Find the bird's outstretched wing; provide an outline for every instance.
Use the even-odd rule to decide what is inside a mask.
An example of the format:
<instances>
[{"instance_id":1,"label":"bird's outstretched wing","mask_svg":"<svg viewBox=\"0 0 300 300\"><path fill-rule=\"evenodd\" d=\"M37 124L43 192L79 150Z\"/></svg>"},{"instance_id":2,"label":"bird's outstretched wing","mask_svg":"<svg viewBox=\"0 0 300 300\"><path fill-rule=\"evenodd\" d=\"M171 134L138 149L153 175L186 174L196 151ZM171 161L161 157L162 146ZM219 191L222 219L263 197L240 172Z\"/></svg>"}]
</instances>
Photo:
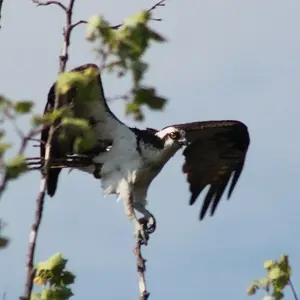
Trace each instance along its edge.
<instances>
[{"instance_id":1,"label":"bird's outstretched wing","mask_svg":"<svg viewBox=\"0 0 300 300\"><path fill-rule=\"evenodd\" d=\"M84 96L88 98L87 101L75 101L78 91L76 87L71 89L64 95L59 97L59 108L64 104L62 103L69 105L73 111L74 117L88 120L93 132L94 136L97 140L95 149L98 153L105 150L107 146L112 144L115 130L118 130L120 126L126 127L111 111L108 106L104 94L99 68L93 64L86 64L70 70L73 71L82 72L90 68L94 69L97 75L95 84L87 91L85 91ZM67 132L66 137L63 142L58 137L60 132L58 129L52 141L51 150L51 158L62 158L66 156L66 154L72 154L73 146L76 136L70 132ZM48 177L47 188L48 194L52 197L55 193L59 174L61 170L57 168L55 169L50 169ZM54 108L56 88L56 82L51 87L48 96L47 102L44 110L44 114L53 111ZM47 141L49 133L49 127L45 126L41 134L41 140L40 153L41 157L45 157L45 145ZM103 145L102 149L101 151L101 145Z\"/></svg>"},{"instance_id":2,"label":"bird's outstretched wing","mask_svg":"<svg viewBox=\"0 0 300 300\"><path fill-rule=\"evenodd\" d=\"M194 204L197 198L204 188L209 185L208 191L204 199L200 214L200 220L202 220L210 206L210 215L213 215L224 192L225 188L229 185L228 195L227 198L229 199L240 176L244 165L246 155L250 141L248 130L245 124L241 122L232 120L214 121L197 122L174 125L171 126L185 130L188 144L183 153L185 160L183 167L183 172L187 174L187 179L191 194L190 205Z\"/></svg>"}]
</instances>

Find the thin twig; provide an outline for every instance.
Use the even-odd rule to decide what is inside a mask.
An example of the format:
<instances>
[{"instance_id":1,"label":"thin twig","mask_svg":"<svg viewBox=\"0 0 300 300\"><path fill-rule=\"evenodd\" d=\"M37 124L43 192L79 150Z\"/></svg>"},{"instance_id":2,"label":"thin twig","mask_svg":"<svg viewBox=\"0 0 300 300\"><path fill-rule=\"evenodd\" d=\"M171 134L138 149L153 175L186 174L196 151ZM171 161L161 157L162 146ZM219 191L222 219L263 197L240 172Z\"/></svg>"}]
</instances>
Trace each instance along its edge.
<instances>
[{"instance_id":1,"label":"thin twig","mask_svg":"<svg viewBox=\"0 0 300 300\"><path fill-rule=\"evenodd\" d=\"M165 1L167 0L161 0L155 4L146 11L149 12L153 11L159 7L161 7L165 6ZM122 23L119 24L111 27L113 29L117 29L124 24ZM160 18L151 18L151 20L156 21L162 21L162 19Z\"/></svg>"},{"instance_id":2,"label":"thin twig","mask_svg":"<svg viewBox=\"0 0 300 300\"><path fill-rule=\"evenodd\" d=\"M2 8L4 0L0 0L0 27L1 29L1 24L2 12Z\"/></svg>"},{"instance_id":3,"label":"thin twig","mask_svg":"<svg viewBox=\"0 0 300 300\"><path fill-rule=\"evenodd\" d=\"M18 151L18 155L23 156L28 143L30 140L32 138L38 134L39 134L41 130L40 129L36 130L32 130L25 136L22 132L18 127L15 122L13 122L15 129L20 137L21 139L21 144ZM0 200L7 186L9 180L6 171L2 177L0 185Z\"/></svg>"},{"instance_id":4,"label":"thin twig","mask_svg":"<svg viewBox=\"0 0 300 300\"><path fill-rule=\"evenodd\" d=\"M33 266L35 250L36 250L36 243L40 225L41 223L43 212L44 201L46 186L46 178L44 177L41 181L40 192L37 198L36 202L36 206L35 217L31 229L28 248L28 253L26 263L26 267L27 271L26 274L25 293L23 297L20 297L20 300L30 300L31 293L33 286L33 281L35 272Z\"/></svg>"},{"instance_id":5,"label":"thin twig","mask_svg":"<svg viewBox=\"0 0 300 300\"><path fill-rule=\"evenodd\" d=\"M1 198L1 197L3 194L7 186L8 182L8 178L6 172L2 177L0 185L0 200Z\"/></svg>"},{"instance_id":6,"label":"thin twig","mask_svg":"<svg viewBox=\"0 0 300 300\"><path fill-rule=\"evenodd\" d=\"M154 10L158 7L166 6L165 5L165 0L162 0L160 1L155 4L149 9L148 8L148 12L150 12Z\"/></svg>"},{"instance_id":7,"label":"thin twig","mask_svg":"<svg viewBox=\"0 0 300 300\"><path fill-rule=\"evenodd\" d=\"M137 264L138 280L139 292L140 300L147 300L150 294L147 290L145 277L146 265L146 261L143 257L141 251L141 243L139 242L137 242L134 252L137 258Z\"/></svg>"},{"instance_id":8,"label":"thin twig","mask_svg":"<svg viewBox=\"0 0 300 300\"><path fill-rule=\"evenodd\" d=\"M31 228L28 250L26 265L26 278L24 296L19 299L29 300L32 293L34 272L33 265L38 233L42 218L45 194L47 185L48 172L51 167L51 144L55 130L55 123L49 127L49 133L45 149L45 154L40 191L36 201L36 209L35 218ZM59 73L64 72L66 68L66 64L68 60L71 34L73 29L80 24L85 24L87 21L81 20L74 23L72 21L72 17L75 0L70 0L68 8L58 1L53 1L41 2L37 0L33 0L31 1L39 6L57 5L65 11L66 15L66 24L63 31L63 44L61 54L59 58ZM135 252L137 257L137 263L139 280L140 300L147 300L149 294L147 291L144 273L146 268L144 259L141 253L141 246L139 242L135 248ZM161 0L151 7L148 11L152 11L160 6L164 6L165 0ZM59 106L59 99L57 94L54 103L54 112ZM117 29L122 24L112 27ZM162 19L154 19L158 21Z\"/></svg>"},{"instance_id":9,"label":"thin twig","mask_svg":"<svg viewBox=\"0 0 300 300\"><path fill-rule=\"evenodd\" d=\"M295 300L299 300L298 296L297 295L296 291L292 283L291 279L289 279L289 284L290 286Z\"/></svg>"},{"instance_id":10,"label":"thin twig","mask_svg":"<svg viewBox=\"0 0 300 300\"><path fill-rule=\"evenodd\" d=\"M56 5L58 6L66 12L67 10L66 6L64 6L61 2L57 1L52 1L42 2L38 0L32 0L33 3L37 4L37 7L42 6Z\"/></svg>"},{"instance_id":11,"label":"thin twig","mask_svg":"<svg viewBox=\"0 0 300 300\"><path fill-rule=\"evenodd\" d=\"M35 218L31 228L26 265L26 278L24 296L20 298L23 300L29 300L32 293L34 272L33 265L37 239L39 228L40 227L43 213L44 202L46 191L47 186L48 172L50 168L51 164L51 145L55 130L56 124L52 124L49 129L49 135L46 143L45 150L45 162L42 174L41 175L41 182L40 191L36 201L36 209ZM75 0L70 0L68 8L58 1L50 1L42 3L36 0L31 0L39 5L50 5L52 4L60 6L66 13L66 24L64 28L63 35L63 44L60 57L59 58L59 73L64 72L66 68L66 64L68 60L68 53L70 42L70 38L72 30L75 26L74 25L72 29L72 17ZM54 103L54 110L57 110L59 106L59 98L57 94Z\"/></svg>"},{"instance_id":12,"label":"thin twig","mask_svg":"<svg viewBox=\"0 0 300 300\"><path fill-rule=\"evenodd\" d=\"M81 24L87 24L87 21L83 20L79 20L81 21L78 21L71 25L71 30L72 30L77 26Z\"/></svg>"}]
</instances>

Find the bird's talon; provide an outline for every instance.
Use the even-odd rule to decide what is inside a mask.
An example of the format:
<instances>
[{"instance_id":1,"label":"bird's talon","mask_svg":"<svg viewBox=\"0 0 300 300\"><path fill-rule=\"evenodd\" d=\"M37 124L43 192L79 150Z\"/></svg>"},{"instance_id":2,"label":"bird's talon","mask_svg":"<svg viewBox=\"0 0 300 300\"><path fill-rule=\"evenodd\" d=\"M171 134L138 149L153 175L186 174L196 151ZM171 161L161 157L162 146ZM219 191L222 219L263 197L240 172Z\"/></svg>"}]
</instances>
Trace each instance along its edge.
<instances>
[{"instance_id":1,"label":"bird's talon","mask_svg":"<svg viewBox=\"0 0 300 300\"><path fill-rule=\"evenodd\" d=\"M154 217L155 216L151 216L148 218L144 217L140 219L139 218L140 225L141 223L143 227L144 227L148 234L152 234L156 229L156 221Z\"/></svg>"},{"instance_id":2,"label":"bird's talon","mask_svg":"<svg viewBox=\"0 0 300 300\"><path fill-rule=\"evenodd\" d=\"M148 233L151 234L156 230L156 221L154 217L155 216L151 216L148 218L147 229Z\"/></svg>"},{"instance_id":3,"label":"bird's talon","mask_svg":"<svg viewBox=\"0 0 300 300\"><path fill-rule=\"evenodd\" d=\"M136 233L135 235L138 242L142 245L147 245L149 239L149 235L146 226L147 225L143 220L139 220L139 225L136 229Z\"/></svg>"}]
</instances>

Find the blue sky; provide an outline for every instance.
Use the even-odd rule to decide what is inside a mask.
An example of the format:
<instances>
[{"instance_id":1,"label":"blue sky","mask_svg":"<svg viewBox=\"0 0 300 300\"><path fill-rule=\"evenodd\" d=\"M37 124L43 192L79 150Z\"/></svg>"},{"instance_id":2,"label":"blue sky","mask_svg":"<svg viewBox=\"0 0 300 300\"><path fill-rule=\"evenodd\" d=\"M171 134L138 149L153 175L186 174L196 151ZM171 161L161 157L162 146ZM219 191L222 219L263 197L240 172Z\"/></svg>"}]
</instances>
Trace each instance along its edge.
<instances>
[{"instance_id":1,"label":"blue sky","mask_svg":"<svg viewBox=\"0 0 300 300\"><path fill-rule=\"evenodd\" d=\"M294 283L300 291L299 197L298 188L300 171L299 113L300 85L300 2L295 0L201 1L168 1L167 6L156 11L156 16L164 18L163 22L153 24L168 40L168 44L152 46L147 56L151 66L145 82L158 88L158 92L170 100L163 113L149 112L146 121L136 126L160 128L172 123L202 120L237 119L247 123L251 137L251 142L244 171L230 201L222 200L214 218L206 218L201 224L198 220L201 198L192 208L188 204L188 186L181 172L183 157L179 154L169 162L152 184L148 196L150 209L157 217L158 227L144 253L148 261L147 280L152 299L228 299L235 300L248 299L246 289L251 280L264 275L262 265L264 260L278 257L282 253L289 254L294 266ZM69 268L77 274L74 299L137 299L138 295L131 223L126 218L122 204L113 197L103 198L100 183L86 174L63 172L55 198L47 200L38 246L37 260L43 260L59 250L69 259ZM56 76L58 68L58 57L61 45L61 27L64 21L62 12L56 7L37 8L28 1L4 1L0 53L0 92L15 99L34 99L36 112L42 112L48 90ZM39 173L31 173L12 184L1 202L1 216L8 224L4 231L11 239L10 247L0 253L0 292L7 291L7 299L16 299L23 291L28 236L35 205L35 198L39 189ZM104 14L114 25L141 8L150 7L154 2L147 0L109 1L77 0L75 18L86 19L93 14ZM97 62L90 45L84 40L85 29L83 25L73 35L68 68L89 62ZM118 80L112 76L103 76L107 97L124 93L129 87L129 78ZM112 110L124 121L133 126L132 121L124 116L124 106L120 100L111 103ZM10 129L10 141L18 141ZM28 126L25 120L21 122L23 129ZM29 149L28 154L32 155L37 150ZM260 294L252 299L261 299Z\"/></svg>"}]
</instances>

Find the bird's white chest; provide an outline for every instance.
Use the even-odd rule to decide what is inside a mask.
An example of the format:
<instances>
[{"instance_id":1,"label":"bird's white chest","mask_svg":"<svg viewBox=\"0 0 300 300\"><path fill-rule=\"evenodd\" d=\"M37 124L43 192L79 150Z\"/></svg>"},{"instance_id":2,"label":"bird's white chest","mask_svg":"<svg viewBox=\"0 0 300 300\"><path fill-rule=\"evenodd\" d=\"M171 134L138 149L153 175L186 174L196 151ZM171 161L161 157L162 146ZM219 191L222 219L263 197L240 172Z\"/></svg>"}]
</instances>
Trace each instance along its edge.
<instances>
[{"instance_id":1,"label":"bird's white chest","mask_svg":"<svg viewBox=\"0 0 300 300\"><path fill-rule=\"evenodd\" d=\"M117 145L111 149L112 150L105 154L105 160L101 172L102 184L105 194L116 194L120 195L124 193L124 189L131 189L135 188L140 189L147 190L152 181L161 170L170 157L169 155L161 155L161 153L158 149L141 146L140 151L138 151L136 147L132 147L132 144L124 140L122 143L122 149L118 149Z\"/></svg>"}]
</instances>

